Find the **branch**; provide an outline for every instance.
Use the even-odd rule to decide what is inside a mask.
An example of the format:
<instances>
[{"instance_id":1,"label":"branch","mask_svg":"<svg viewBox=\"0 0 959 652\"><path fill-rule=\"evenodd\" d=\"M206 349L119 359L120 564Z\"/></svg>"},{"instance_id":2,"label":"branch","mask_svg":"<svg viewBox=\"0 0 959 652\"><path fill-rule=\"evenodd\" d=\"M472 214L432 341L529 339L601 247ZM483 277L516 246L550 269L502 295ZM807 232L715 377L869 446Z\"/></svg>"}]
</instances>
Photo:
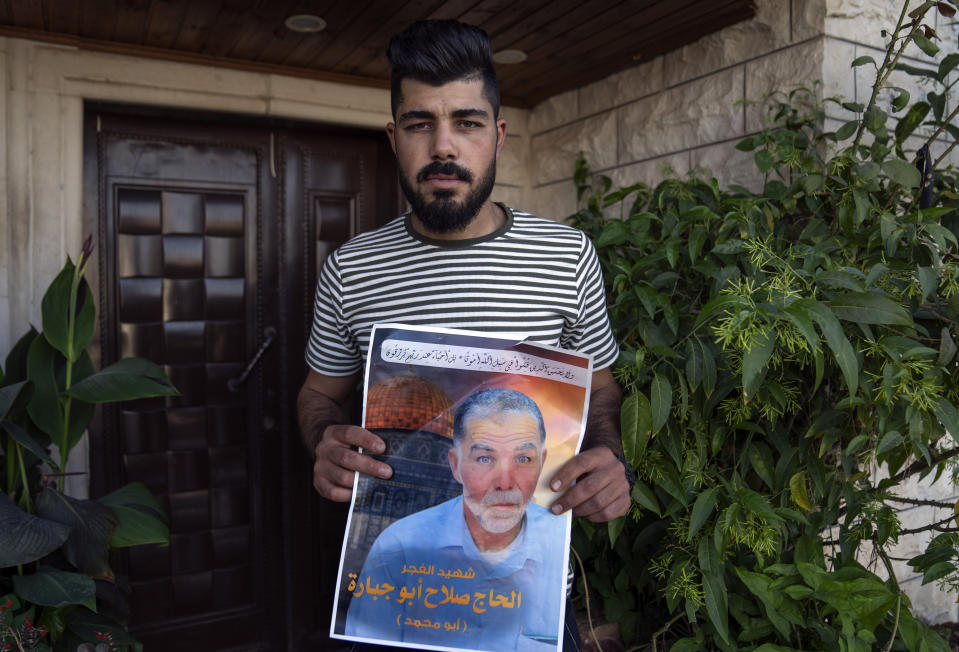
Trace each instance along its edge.
<instances>
[{"instance_id":1,"label":"branch","mask_svg":"<svg viewBox=\"0 0 959 652\"><path fill-rule=\"evenodd\" d=\"M934 457L933 455L930 463L923 460L918 460L904 470L892 477L892 480L896 483L900 483L906 478L929 469L943 461L959 455L959 447L957 447L938 452Z\"/></svg>"},{"instance_id":2,"label":"branch","mask_svg":"<svg viewBox=\"0 0 959 652\"><path fill-rule=\"evenodd\" d=\"M886 500L912 505L925 506L929 506L948 509L953 509L954 505L951 503L947 503L939 501L915 499L904 498L897 496L887 496Z\"/></svg>"},{"instance_id":3,"label":"branch","mask_svg":"<svg viewBox=\"0 0 959 652\"><path fill-rule=\"evenodd\" d=\"M919 528L915 528L911 530L903 530L899 532L899 536L903 535L914 534L934 530L942 532L959 531L959 528L943 528L941 526L949 522L954 521L958 517L954 514L949 514L951 515L942 520Z\"/></svg>"}]
</instances>

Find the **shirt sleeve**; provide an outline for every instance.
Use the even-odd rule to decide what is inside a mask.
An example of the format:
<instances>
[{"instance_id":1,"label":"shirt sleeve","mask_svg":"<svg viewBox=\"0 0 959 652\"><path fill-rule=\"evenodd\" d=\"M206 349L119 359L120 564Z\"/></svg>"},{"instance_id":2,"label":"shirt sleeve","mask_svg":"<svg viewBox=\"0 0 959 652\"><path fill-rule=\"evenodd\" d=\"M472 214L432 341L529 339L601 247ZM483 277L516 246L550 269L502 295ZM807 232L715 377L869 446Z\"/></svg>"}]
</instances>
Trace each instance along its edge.
<instances>
[{"instance_id":1,"label":"shirt sleeve","mask_svg":"<svg viewBox=\"0 0 959 652\"><path fill-rule=\"evenodd\" d=\"M337 255L336 251L323 262L315 291L313 324L305 355L306 363L316 372L331 376L350 376L362 370L362 359L358 344L343 315L343 289L337 263Z\"/></svg>"},{"instance_id":2,"label":"shirt sleeve","mask_svg":"<svg viewBox=\"0 0 959 652\"><path fill-rule=\"evenodd\" d=\"M578 298L578 311L576 321L565 325L561 341L562 346L593 356L594 369L599 370L611 366L619 356L619 348L612 331L608 314L602 274L597 254L591 241L582 233L582 246L580 259L576 272L576 278Z\"/></svg>"}]
</instances>

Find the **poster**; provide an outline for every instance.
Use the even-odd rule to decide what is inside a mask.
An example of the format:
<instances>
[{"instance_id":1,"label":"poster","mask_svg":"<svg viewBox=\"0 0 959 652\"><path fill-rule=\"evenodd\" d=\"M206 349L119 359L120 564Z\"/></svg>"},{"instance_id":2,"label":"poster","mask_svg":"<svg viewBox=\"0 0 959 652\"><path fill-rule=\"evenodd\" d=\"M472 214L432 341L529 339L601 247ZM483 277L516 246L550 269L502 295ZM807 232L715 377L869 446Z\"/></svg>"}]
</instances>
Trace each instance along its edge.
<instances>
[{"instance_id":1,"label":"poster","mask_svg":"<svg viewBox=\"0 0 959 652\"><path fill-rule=\"evenodd\" d=\"M363 425L386 441L386 453L374 456L394 468L390 480L357 474L340 562L331 627L331 637L422 649L560 652L562 644L571 515L554 516L547 507L559 496L547 486L555 471L578 451L584 432L593 362L588 356L500 336L436 328L378 325L372 331L364 386Z\"/></svg>"}]
</instances>

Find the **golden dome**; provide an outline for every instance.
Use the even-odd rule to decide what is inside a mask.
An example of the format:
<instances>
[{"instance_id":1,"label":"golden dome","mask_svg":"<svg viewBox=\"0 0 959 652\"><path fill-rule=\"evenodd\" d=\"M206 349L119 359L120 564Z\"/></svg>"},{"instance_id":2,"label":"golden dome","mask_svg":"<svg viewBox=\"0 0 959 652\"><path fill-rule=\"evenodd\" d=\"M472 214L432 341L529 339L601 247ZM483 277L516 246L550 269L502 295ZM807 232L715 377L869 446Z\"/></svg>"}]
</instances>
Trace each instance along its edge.
<instances>
[{"instance_id":1,"label":"golden dome","mask_svg":"<svg viewBox=\"0 0 959 652\"><path fill-rule=\"evenodd\" d=\"M426 431L452 438L452 402L443 390L431 381L412 374L407 374L386 379L371 387L367 395L365 428L384 428Z\"/></svg>"}]
</instances>

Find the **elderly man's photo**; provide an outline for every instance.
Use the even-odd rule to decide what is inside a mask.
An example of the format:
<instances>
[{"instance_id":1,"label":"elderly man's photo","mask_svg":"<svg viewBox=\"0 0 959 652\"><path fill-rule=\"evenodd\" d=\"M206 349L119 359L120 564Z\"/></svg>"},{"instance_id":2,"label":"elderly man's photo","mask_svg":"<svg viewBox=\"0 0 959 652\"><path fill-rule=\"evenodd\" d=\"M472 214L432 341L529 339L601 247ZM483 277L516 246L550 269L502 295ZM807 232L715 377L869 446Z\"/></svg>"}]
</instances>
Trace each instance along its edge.
<instances>
[{"instance_id":1,"label":"elderly man's photo","mask_svg":"<svg viewBox=\"0 0 959 652\"><path fill-rule=\"evenodd\" d=\"M453 442L448 455L452 475L462 486L462 495L394 522L378 536L360 573L346 620L346 635L400 642L461 647L466 649L505 650L555 649L559 630L560 604L565 583L564 548L567 520L531 501L547 455L545 423L539 407L525 394L511 389L483 389L464 398L454 414ZM394 587L389 596L368 593L370 587ZM401 587L417 595L402 600Z\"/></svg>"}]
</instances>

